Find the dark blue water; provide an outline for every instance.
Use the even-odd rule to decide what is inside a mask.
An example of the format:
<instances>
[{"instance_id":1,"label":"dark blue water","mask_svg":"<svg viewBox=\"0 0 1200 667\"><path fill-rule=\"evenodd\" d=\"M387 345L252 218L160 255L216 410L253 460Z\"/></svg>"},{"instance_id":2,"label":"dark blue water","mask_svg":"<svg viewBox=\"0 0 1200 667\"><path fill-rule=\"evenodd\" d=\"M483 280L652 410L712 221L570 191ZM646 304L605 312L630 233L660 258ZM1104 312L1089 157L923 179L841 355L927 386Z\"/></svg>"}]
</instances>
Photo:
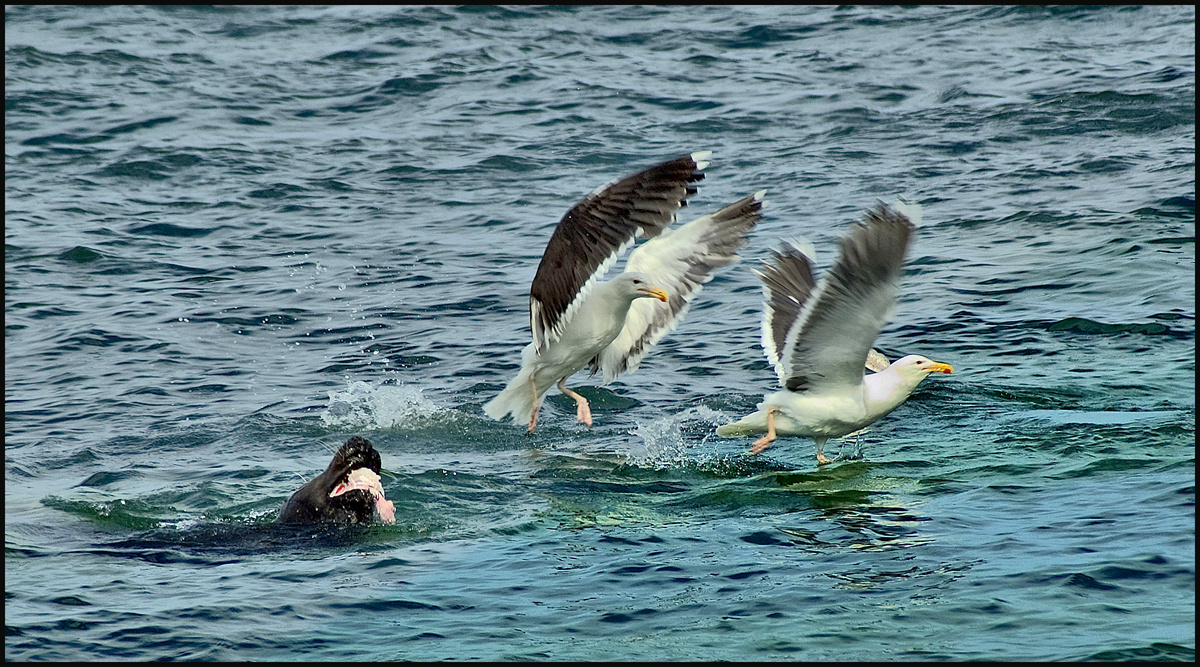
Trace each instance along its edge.
<instances>
[{"instance_id":1,"label":"dark blue water","mask_svg":"<svg viewBox=\"0 0 1200 667\"><path fill-rule=\"evenodd\" d=\"M6 8L5 521L6 659L462 660L1193 660L1195 644L1195 8L1001 8L623 7L36 7ZM605 387L581 374L571 381L592 401L596 427L578 425L571 402L552 392L535 434L485 418L480 407L515 374L528 334L527 287L555 222L582 195L614 177L693 150L713 150L712 165L686 212L698 216L765 187L770 206L737 265L721 271L637 372ZM824 268L851 221L876 200L901 196L925 208L894 318L877 343L890 357L916 352L954 365L954 375L927 379L905 405L861 434L828 444L842 459L818 470L811 441L790 438L751 458L747 441L716 438L715 427L751 410L776 381L758 345L761 288L751 269L784 237L810 239ZM272 523L284 498L326 465L333 448L357 432L379 448L398 524L346 530L281 529Z\"/></svg>"}]
</instances>

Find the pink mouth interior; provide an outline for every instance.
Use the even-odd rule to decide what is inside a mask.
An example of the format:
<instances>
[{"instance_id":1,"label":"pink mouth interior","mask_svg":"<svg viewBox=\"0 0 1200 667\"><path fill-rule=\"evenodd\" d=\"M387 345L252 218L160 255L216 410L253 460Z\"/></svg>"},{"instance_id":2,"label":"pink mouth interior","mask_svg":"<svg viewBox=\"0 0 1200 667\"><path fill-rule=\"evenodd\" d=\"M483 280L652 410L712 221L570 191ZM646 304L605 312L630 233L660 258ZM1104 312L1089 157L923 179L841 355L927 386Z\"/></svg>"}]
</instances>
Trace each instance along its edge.
<instances>
[{"instance_id":1,"label":"pink mouth interior","mask_svg":"<svg viewBox=\"0 0 1200 667\"><path fill-rule=\"evenodd\" d=\"M371 493L375 501L375 509L384 523L391 524L395 522L394 511L394 503L385 499L380 476L368 468L359 468L352 471L344 482L339 483L330 493L330 497L335 497L356 489L367 491Z\"/></svg>"}]
</instances>

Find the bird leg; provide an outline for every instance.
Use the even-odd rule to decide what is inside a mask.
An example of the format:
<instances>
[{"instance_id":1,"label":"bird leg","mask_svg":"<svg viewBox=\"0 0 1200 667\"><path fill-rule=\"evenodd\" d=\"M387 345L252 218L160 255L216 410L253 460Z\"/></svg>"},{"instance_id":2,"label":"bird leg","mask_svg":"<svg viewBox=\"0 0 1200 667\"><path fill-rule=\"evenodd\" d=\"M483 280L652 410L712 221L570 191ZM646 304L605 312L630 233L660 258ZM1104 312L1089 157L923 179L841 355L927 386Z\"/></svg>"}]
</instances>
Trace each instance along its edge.
<instances>
[{"instance_id":1,"label":"bird leg","mask_svg":"<svg viewBox=\"0 0 1200 667\"><path fill-rule=\"evenodd\" d=\"M827 438L813 438L817 448L816 457L819 465L830 464L831 460L823 455L823 448L826 442Z\"/></svg>"},{"instance_id":2,"label":"bird leg","mask_svg":"<svg viewBox=\"0 0 1200 667\"><path fill-rule=\"evenodd\" d=\"M537 389L536 378L536 373L531 373L530 378L531 391L533 399L533 405L529 423L527 433L533 432L537 422L538 413L540 408Z\"/></svg>"},{"instance_id":3,"label":"bird leg","mask_svg":"<svg viewBox=\"0 0 1200 667\"><path fill-rule=\"evenodd\" d=\"M561 392L575 400L577 404L577 417L579 421L590 427L592 426L592 418L588 401L581 395L569 389L565 385L565 377L558 381L557 386Z\"/></svg>"},{"instance_id":4,"label":"bird leg","mask_svg":"<svg viewBox=\"0 0 1200 667\"><path fill-rule=\"evenodd\" d=\"M758 454L770 446L777 437L775 427L775 407L773 406L767 408L766 418L767 426L767 434L753 443L750 452L752 454Z\"/></svg>"}]
</instances>

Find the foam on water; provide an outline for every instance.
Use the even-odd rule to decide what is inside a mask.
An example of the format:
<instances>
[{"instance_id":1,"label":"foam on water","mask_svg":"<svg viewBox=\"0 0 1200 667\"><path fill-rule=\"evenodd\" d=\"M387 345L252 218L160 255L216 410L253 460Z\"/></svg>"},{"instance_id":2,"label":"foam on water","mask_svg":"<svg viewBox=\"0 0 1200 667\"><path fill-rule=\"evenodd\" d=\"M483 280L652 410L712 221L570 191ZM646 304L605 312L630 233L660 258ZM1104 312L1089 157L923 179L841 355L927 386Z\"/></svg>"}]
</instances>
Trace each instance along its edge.
<instances>
[{"instance_id":1,"label":"foam on water","mask_svg":"<svg viewBox=\"0 0 1200 667\"><path fill-rule=\"evenodd\" d=\"M731 421L728 414L703 406L696 406L678 413L647 422L641 421L633 432L641 440L641 446L631 451L627 460L628 465L661 469L729 459L728 454L719 452L710 440L715 436L715 426ZM698 440L694 437L685 437L683 432L685 425L701 429L705 434Z\"/></svg>"},{"instance_id":2,"label":"foam on water","mask_svg":"<svg viewBox=\"0 0 1200 667\"><path fill-rule=\"evenodd\" d=\"M445 410L424 397L422 388L403 385L389 384L385 381L373 382L349 381L345 389L328 392L329 402L320 415L323 425L335 427L348 427L364 429L411 426Z\"/></svg>"}]
</instances>

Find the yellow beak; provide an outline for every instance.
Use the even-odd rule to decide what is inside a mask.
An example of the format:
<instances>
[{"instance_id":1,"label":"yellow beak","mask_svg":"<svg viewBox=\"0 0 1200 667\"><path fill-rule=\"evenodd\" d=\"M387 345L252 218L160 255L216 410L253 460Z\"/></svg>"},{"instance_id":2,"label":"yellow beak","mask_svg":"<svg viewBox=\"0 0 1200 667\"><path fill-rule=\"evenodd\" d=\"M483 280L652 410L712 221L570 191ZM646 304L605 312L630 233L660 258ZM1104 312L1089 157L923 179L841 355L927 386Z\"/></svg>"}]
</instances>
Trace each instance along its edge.
<instances>
[{"instance_id":1,"label":"yellow beak","mask_svg":"<svg viewBox=\"0 0 1200 667\"><path fill-rule=\"evenodd\" d=\"M639 289L638 291L658 299L663 302L668 301L669 297L666 291L660 288L646 288L644 289Z\"/></svg>"},{"instance_id":2,"label":"yellow beak","mask_svg":"<svg viewBox=\"0 0 1200 667\"><path fill-rule=\"evenodd\" d=\"M937 372L947 374L951 374L953 370L952 366L948 364L938 362L934 362L930 367L930 372Z\"/></svg>"}]
</instances>

